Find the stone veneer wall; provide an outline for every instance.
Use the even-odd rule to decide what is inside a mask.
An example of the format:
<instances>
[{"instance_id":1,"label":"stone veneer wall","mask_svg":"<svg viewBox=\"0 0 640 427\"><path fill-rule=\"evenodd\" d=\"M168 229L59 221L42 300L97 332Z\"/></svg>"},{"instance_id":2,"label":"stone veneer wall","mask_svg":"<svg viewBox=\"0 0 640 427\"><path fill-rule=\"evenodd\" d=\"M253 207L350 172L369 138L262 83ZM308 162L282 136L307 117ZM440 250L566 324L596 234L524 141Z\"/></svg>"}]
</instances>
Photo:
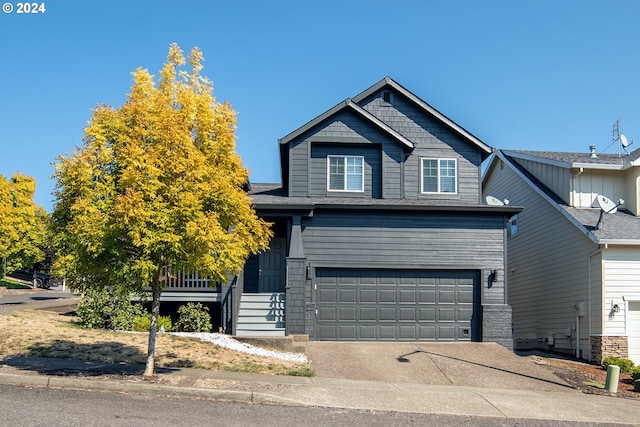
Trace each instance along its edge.
<instances>
[{"instance_id":1,"label":"stone veneer wall","mask_svg":"<svg viewBox=\"0 0 640 427\"><path fill-rule=\"evenodd\" d=\"M285 321L286 335L301 334L305 334L305 295L306 273L306 259L302 258L286 258L286 296Z\"/></svg>"},{"instance_id":2,"label":"stone veneer wall","mask_svg":"<svg viewBox=\"0 0 640 427\"><path fill-rule=\"evenodd\" d=\"M623 358L628 358L628 342L626 336L590 336L591 356L591 361L600 364L602 364L603 359L609 356L613 356Z\"/></svg>"},{"instance_id":3,"label":"stone veneer wall","mask_svg":"<svg viewBox=\"0 0 640 427\"><path fill-rule=\"evenodd\" d=\"M510 305L490 304L486 304L482 306L482 342L495 342L513 351L512 324L512 311Z\"/></svg>"}]
</instances>

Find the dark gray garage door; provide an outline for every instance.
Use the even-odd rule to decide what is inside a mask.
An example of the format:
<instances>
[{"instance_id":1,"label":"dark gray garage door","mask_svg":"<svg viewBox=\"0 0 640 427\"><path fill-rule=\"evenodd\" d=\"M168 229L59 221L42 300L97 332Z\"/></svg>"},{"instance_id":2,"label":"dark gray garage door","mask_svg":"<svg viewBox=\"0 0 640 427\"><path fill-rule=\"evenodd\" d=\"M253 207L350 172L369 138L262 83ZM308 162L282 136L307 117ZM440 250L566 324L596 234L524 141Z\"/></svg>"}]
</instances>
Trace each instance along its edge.
<instances>
[{"instance_id":1,"label":"dark gray garage door","mask_svg":"<svg viewBox=\"0 0 640 427\"><path fill-rule=\"evenodd\" d=\"M428 340L459 341L480 340L481 331L479 285L479 274L475 271L442 271L335 269L316 268L317 335L319 340L378 340L401 341Z\"/></svg>"}]
</instances>

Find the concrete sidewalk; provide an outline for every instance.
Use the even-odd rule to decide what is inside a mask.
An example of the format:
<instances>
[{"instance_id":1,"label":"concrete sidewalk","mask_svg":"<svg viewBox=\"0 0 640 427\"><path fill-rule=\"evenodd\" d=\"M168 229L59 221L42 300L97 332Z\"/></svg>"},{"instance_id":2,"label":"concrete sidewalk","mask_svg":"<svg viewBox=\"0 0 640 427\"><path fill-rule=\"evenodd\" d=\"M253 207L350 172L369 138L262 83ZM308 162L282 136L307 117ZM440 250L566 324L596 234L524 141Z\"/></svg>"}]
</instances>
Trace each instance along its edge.
<instances>
[{"instance_id":1,"label":"concrete sidewalk","mask_svg":"<svg viewBox=\"0 0 640 427\"><path fill-rule=\"evenodd\" d=\"M0 362L0 384L58 388L66 388L191 397L228 400L253 403L321 406L326 407L438 414L462 415L516 420L525 419L587 422L597 424L640 425L640 400L582 394L572 389L556 391L469 386L422 384L407 382L368 381L319 377L309 378L223 372L188 369L159 369L155 382L149 383L139 377L144 367L140 365L122 365L61 359L31 358L15 358ZM162 384L168 376L174 377L171 385Z\"/></svg>"}]
</instances>

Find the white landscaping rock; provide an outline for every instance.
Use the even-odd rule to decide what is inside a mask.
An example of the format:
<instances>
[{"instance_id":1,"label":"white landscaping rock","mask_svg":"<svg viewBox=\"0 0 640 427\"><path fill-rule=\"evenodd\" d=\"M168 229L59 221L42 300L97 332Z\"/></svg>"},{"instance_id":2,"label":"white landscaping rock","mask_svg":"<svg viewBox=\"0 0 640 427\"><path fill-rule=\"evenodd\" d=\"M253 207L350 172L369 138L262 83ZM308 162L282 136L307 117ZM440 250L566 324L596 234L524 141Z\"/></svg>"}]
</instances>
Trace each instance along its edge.
<instances>
[{"instance_id":1,"label":"white landscaping rock","mask_svg":"<svg viewBox=\"0 0 640 427\"><path fill-rule=\"evenodd\" d=\"M211 343L218 346L242 352L259 356L270 357L288 361L304 363L308 362L306 355L299 353L289 353L269 350L238 341L232 337L228 335L216 333L177 332L171 332L172 335L199 339L199 340Z\"/></svg>"}]
</instances>

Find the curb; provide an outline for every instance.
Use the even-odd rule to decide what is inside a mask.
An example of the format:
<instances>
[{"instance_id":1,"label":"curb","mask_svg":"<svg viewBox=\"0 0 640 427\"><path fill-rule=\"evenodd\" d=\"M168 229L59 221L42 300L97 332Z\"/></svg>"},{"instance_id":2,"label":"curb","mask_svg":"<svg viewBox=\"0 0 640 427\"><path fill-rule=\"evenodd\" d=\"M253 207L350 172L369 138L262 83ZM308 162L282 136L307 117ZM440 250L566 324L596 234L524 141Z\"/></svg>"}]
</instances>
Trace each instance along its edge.
<instances>
[{"instance_id":1,"label":"curb","mask_svg":"<svg viewBox=\"0 0 640 427\"><path fill-rule=\"evenodd\" d=\"M249 391L228 390L170 386L158 384L128 383L110 380L92 380L79 378L36 375L25 375L5 373L0 373L0 385L7 385L46 388L90 390L97 391L106 391L124 393L133 393L160 396L186 396L204 399L230 401L244 403L293 405L308 406L303 403L294 401L269 394Z\"/></svg>"}]
</instances>

